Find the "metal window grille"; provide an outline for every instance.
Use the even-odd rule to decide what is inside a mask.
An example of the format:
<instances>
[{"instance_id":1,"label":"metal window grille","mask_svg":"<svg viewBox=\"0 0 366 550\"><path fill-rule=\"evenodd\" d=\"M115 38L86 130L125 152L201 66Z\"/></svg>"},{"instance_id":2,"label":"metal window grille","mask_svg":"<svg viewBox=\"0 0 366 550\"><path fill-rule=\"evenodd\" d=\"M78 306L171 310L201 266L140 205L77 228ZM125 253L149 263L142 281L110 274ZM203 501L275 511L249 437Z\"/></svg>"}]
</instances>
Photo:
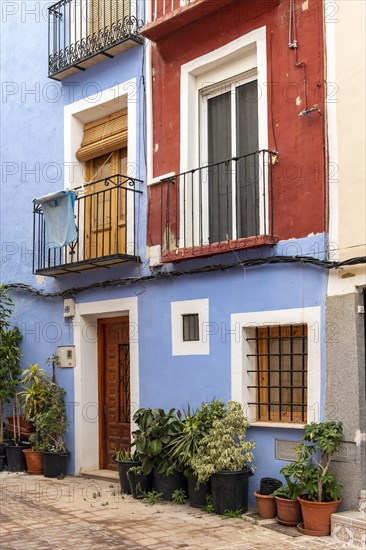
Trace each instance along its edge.
<instances>
[{"instance_id":1,"label":"metal window grille","mask_svg":"<svg viewBox=\"0 0 366 550\"><path fill-rule=\"evenodd\" d=\"M181 317L183 317L183 341L199 341L199 314L185 314Z\"/></svg>"},{"instance_id":2,"label":"metal window grille","mask_svg":"<svg viewBox=\"0 0 366 550\"><path fill-rule=\"evenodd\" d=\"M285 326L271 326L255 328L255 336L248 337L247 341L251 343L254 352L246 356L254 359L256 368L247 371L252 383L247 388L256 394L256 401L251 401L248 405L256 405L258 421L306 422L307 418L307 325L287 325Z\"/></svg>"}]
</instances>

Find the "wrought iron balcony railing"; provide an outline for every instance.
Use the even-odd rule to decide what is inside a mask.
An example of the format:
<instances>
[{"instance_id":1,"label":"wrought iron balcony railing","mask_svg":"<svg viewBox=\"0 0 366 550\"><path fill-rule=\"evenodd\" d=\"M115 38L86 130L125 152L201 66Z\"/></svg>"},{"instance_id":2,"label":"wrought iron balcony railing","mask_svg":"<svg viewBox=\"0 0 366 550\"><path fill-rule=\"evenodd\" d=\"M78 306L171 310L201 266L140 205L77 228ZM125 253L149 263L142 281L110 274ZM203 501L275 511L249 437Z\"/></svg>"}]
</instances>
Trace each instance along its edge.
<instances>
[{"instance_id":1,"label":"wrought iron balcony railing","mask_svg":"<svg viewBox=\"0 0 366 550\"><path fill-rule=\"evenodd\" d=\"M81 71L98 62L111 57L125 50L143 42L140 32L140 28L143 24L139 17L139 0L61 0L48 8L48 69L50 77L59 80Z\"/></svg>"},{"instance_id":2,"label":"wrought iron balcony railing","mask_svg":"<svg viewBox=\"0 0 366 550\"><path fill-rule=\"evenodd\" d=\"M141 180L118 174L105 179L96 181L75 189L77 193L74 210L75 222L77 229L77 240L70 244L62 247L53 247L48 239L47 230L41 204L35 204L33 212L33 273L54 276L72 272L79 272L95 268L106 267L128 261L139 261L138 253L136 247L136 226L135 215L142 192L137 188Z\"/></svg>"},{"instance_id":3,"label":"wrought iron balcony railing","mask_svg":"<svg viewBox=\"0 0 366 550\"><path fill-rule=\"evenodd\" d=\"M272 179L273 167L277 158L277 152L262 150L243 156L235 157L225 161L196 168L168 178L161 181L160 190L160 218L162 255L163 261L177 261L194 256L206 256L217 252L254 246L275 244L277 240L273 233L273 198Z\"/></svg>"}]
</instances>

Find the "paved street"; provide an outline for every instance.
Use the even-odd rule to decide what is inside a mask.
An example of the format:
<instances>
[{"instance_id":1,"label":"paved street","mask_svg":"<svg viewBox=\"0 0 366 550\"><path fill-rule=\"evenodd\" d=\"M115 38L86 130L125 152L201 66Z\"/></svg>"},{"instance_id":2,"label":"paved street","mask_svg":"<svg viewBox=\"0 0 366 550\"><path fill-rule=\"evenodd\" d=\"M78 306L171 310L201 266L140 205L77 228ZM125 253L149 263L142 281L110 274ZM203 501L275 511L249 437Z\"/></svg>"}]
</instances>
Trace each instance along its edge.
<instances>
[{"instance_id":1,"label":"paved street","mask_svg":"<svg viewBox=\"0 0 366 550\"><path fill-rule=\"evenodd\" d=\"M225 519L188 506L170 503L150 505L119 494L119 484L67 476L64 480L48 480L42 476L29 476L25 474L1 473L0 478L1 486L0 497L1 509L0 546L1 550L93 549L160 550L175 550L181 548L185 550L246 550L333 549L342 549L343 545L332 543L330 537L316 538L297 536L296 530L289 530L295 537L274 531L250 519ZM267 524L274 524L273 520L267 520Z\"/></svg>"}]
</instances>

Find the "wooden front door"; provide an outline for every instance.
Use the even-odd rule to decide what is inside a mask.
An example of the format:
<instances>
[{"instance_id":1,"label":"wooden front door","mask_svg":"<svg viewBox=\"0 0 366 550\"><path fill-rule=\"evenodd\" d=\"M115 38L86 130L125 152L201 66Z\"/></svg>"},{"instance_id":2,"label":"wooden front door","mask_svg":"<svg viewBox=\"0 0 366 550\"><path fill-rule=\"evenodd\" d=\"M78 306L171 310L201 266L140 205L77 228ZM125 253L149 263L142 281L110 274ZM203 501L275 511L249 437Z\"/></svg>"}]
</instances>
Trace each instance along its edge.
<instances>
[{"instance_id":1,"label":"wooden front door","mask_svg":"<svg viewBox=\"0 0 366 550\"><path fill-rule=\"evenodd\" d=\"M102 319L98 320L99 390L99 468L117 470L117 465L112 461L112 457L119 448L128 448L131 442L130 429L130 364L129 341L129 317L117 317L119 318Z\"/></svg>"}]
</instances>

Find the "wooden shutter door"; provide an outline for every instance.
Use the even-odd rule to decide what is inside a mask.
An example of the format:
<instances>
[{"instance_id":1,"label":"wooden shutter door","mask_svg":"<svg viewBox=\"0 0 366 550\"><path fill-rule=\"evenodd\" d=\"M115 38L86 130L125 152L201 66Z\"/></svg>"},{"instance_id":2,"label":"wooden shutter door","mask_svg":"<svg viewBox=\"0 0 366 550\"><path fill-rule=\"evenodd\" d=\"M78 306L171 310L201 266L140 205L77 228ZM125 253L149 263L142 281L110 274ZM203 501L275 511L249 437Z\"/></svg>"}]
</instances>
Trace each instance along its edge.
<instances>
[{"instance_id":1,"label":"wooden shutter door","mask_svg":"<svg viewBox=\"0 0 366 550\"><path fill-rule=\"evenodd\" d=\"M237 237L240 238L259 235L259 159L257 154L252 154L258 152L258 101L257 80L253 81L243 85L236 87L236 110L237 156L251 155L237 162Z\"/></svg>"},{"instance_id":2,"label":"wooden shutter door","mask_svg":"<svg viewBox=\"0 0 366 550\"><path fill-rule=\"evenodd\" d=\"M97 33L100 31L108 30L112 24L116 24L121 21L123 22L130 17L130 4L131 0L90 0L91 3L90 8L91 17L89 26L91 33Z\"/></svg>"},{"instance_id":3,"label":"wooden shutter door","mask_svg":"<svg viewBox=\"0 0 366 550\"><path fill-rule=\"evenodd\" d=\"M209 239L210 243L218 242L232 236L232 218L231 167L229 166L221 165L208 169L209 205ZM220 162L229 159L231 156L231 93L229 92L208 99L207 111L208 121L208 164Z\"/></svg>"}]
</instances>

